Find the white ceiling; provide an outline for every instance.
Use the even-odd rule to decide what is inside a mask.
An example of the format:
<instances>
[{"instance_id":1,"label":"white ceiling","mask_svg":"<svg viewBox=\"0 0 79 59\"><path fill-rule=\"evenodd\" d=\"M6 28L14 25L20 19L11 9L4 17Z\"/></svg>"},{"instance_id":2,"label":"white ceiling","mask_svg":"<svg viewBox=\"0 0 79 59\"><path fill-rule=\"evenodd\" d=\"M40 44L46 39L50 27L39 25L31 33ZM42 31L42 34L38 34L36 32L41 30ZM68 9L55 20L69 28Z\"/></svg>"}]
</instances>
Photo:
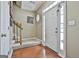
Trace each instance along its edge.
<instances>
[{"instance_id":1,"label":"white ceiling","mask_svg":"<svg viewBox=\"0 0 79 59\"><path fill-rule=\"evenodd\" d=\"M21 4L21 8L27 10L31 11L35 11L46 1L22 1Z\"/></svg>"}]
</instances>

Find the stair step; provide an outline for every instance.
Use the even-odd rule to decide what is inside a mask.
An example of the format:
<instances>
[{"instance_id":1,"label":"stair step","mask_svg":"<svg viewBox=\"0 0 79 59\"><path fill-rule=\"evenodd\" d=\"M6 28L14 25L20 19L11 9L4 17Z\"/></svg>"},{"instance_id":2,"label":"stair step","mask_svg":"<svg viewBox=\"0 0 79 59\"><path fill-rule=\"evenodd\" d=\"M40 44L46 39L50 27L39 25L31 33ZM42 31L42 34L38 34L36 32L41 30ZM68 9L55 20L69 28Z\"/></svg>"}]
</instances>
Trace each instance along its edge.
<instances>
[{"instance_id":1,"label":"stair step","mask_svg":"<svg viewBox=\"0 0 79 59\"><path fill-rule=\"evenodd\" d=\"M33 40L24 40L22 41L22 45L21 47L20 43L17 43L13 44L13 48L16 49L21 48L28 47L40 44L41 42L41 40L35 40L37 39Z\"/></svg>"}]
</instances>

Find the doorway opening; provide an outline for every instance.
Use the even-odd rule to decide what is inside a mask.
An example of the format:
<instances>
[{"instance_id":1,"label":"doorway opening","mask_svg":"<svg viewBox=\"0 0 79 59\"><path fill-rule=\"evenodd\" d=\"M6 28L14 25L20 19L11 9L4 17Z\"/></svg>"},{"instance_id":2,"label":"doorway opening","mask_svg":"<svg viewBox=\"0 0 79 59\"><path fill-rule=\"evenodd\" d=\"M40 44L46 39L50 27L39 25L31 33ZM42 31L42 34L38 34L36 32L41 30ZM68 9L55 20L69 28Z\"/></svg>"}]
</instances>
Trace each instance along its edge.
<instances>
[{"instance_id":1,"label":"doorway opening","mask_svg":"<svg viewBox=\"0 0 79 59\"><path fill-rule=\"evenodd\" d=\"M43 11L43 40L44 42L43 43L44 45L50 47L52 50L56 51L59 55L63 57L66 57L66 2L55 2L55 5L52 4L49 7ZM53 32L54 34L52 34ZM47 27L47 26L49 26ZM47 35L47 34L49 34ZM55 41L53 42L53 41ZM56 3L57 3L57 4ZM51 7L52 6L52 7ZM56 7L57 7L57 8ZM54 10L54 11L53 11ZM47 13L47 14L46 13ZM53 21L52 21L53 20ZM55 26L55 27L54 26ZM53 27L54 27L54 28ZM54 37L55 36L55 37ZM55 42L55 43L54 43ZM57 42L57 43L56 43Z\"/></svg>"}]
</instances>

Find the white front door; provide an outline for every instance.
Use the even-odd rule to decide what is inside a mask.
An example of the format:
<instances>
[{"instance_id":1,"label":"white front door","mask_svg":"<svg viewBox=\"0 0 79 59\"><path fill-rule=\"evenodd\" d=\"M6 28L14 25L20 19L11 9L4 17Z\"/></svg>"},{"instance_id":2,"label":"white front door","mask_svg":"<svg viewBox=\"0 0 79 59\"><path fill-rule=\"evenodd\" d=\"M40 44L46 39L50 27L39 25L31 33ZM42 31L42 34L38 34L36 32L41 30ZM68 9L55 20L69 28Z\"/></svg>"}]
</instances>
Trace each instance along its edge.
<instances>
[{"instance_id":1,"label":"white front door","mask_svg":"<svg viewBox=\"0 0 79 59\"><path fill-rule=\"evenodd\" d=\"M8 55L9 51L9 44L10 46L9 42L10 40L9 33L10 21L9 8L9 2L7 1L3 2L3 1L0 2L1 4L0 9L1 7L0 16L0 55Z\"/></svg>"},{"instance_id":2,"label":"white front door","mask_svg":"<svg viewBox=\"0 0 79 59\"><path fill-rule=\"evenodd\" d=\"M57 7L58 6L54 7L49 10L45 13L45 42L46 46L47 46L53 50L57 52L58 52L58 50L57 46L58 48L57 43L57 29L58 31L57 24Z\"/></svg>"}]
</instances>

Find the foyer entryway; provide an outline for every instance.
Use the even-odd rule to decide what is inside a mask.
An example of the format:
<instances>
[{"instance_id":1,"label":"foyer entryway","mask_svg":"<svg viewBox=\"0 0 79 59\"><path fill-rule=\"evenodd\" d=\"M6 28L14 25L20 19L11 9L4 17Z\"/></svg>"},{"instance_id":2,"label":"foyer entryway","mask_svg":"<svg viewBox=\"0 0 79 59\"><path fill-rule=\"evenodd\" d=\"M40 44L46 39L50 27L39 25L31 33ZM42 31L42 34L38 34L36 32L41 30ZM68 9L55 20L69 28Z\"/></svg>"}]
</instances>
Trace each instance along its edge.
<instances>
[{"instance_id":1,"label":"foyer entryway","mask_svg":"<svg viewBox=\"0 0 79 59\"><path fill-rule=\"evenodd\" d=\"M12 59L13 58L60 58L60 56L58 56L56 52L52 50L47 47L41 46L43 45L37 45L35 46L34 46L26 48L17 49L13 51Z\"/></svg>"}]
</instances>

